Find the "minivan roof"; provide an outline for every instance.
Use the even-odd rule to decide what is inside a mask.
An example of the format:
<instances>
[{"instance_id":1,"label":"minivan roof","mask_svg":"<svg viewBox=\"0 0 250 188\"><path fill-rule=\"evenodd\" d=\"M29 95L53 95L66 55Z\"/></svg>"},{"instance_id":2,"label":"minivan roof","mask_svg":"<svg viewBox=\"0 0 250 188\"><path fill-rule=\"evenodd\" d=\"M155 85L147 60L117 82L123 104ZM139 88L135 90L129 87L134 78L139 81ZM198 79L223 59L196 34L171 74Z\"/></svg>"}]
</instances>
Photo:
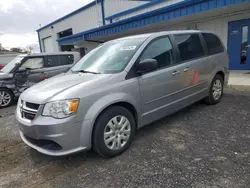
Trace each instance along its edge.
<instances>
[{"instance_id":1,"label":"minivan roof","mask_svg":"<svg viewBox=\"0 0 250 188\"><path fill-rule=\"evenodd\" d=\"M200 32L207 33L213 33L208 31L194 30L174 30L172 31L167 31L155 32L143 34L141 34L130 36L125 37L117 39L116 39L113 41L118 40L130 39L137 38L147 38L151 36L161 35L176 34L185 34L200 33Z\"/></svg>"},{"instance_id":2,"label":"minivan roof","mask_svg":"<svg viewBox=\"0 0 250 188\"><path fill-rule=\"evenodd\" d=\"M61 52L47 53L37 53L29 55L27 56L41 56L56 55L66 55L70 54L75 55L79 55L79 52L74 52L69 51L65 52Z\"/></svg>"}]
</instances>

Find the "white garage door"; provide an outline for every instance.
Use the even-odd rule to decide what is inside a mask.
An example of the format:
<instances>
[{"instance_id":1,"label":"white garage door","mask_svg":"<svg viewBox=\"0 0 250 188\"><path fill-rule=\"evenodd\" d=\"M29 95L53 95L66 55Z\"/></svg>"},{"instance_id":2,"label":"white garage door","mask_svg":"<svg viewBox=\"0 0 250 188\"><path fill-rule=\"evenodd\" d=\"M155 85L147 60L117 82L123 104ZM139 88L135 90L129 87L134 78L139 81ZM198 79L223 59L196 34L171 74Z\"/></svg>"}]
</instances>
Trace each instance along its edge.
<instances>
[{"instance_id":1,"label":"white garage door","mask_svg":"<svg viewBox=\"0 0 250 188\"><path fill-rule=\"evenodd\" d=\"M48 37L48 38L43 39L44 52L53 52L52 37Z\"/></svg>"}]
</instances>

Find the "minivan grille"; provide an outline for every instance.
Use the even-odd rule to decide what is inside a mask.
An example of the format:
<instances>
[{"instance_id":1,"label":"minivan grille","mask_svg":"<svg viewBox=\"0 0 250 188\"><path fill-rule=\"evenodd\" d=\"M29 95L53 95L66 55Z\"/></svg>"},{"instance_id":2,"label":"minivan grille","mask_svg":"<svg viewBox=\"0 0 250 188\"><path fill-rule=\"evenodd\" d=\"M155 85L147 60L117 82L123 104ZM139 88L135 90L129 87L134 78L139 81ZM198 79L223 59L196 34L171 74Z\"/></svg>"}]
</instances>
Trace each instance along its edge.
<instances>
[{"instance_id":1,"label":"minivan grille","mask_svg":"<svg viewBox=\"0 0 250 188\"><path fill-rule=\"evenodd\" d=\"M40 105L38 104L26 102L26 107L34 110L38 110L38 109Z\"/></svg>"},{"instance_id":2,"label":"minivan grille","mask_svg":"<svg viewBox=\"0 0 250 188\"><path fill-rule=\"evenodd\" d=\"M33 120L35 117L37 113L38 109L40 105L39 104L31 103L23 101L21 101L20 105L20 109L21 117L24 119Z\"/></svg>"}]
</instances>

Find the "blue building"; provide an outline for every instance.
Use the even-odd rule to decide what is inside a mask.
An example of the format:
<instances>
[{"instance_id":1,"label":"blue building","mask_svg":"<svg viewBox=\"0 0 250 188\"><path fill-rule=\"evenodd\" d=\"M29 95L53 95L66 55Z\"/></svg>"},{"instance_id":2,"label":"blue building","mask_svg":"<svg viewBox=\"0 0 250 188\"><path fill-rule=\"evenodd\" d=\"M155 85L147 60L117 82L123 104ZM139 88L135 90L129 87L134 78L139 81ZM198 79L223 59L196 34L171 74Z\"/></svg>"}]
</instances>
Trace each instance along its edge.
<instances>
[{"instance_id":1,"label":"blue building","mask_svg":"<svg viewBox=\"0 0 250 188\"><path fill-rule=\"evenodd\" d=\"M250 0L96 0L81 8L47 25L42 27L37 30L39 39L40 48L42 52L51 52L75 50L80 52L83 56L101 43L106 41L125 36L150 32L173 30L192 29L207 30L212 31L219 35L227 48L230 60L230 69L235 70L250 70Z\"/></svg>"}]
</instances>

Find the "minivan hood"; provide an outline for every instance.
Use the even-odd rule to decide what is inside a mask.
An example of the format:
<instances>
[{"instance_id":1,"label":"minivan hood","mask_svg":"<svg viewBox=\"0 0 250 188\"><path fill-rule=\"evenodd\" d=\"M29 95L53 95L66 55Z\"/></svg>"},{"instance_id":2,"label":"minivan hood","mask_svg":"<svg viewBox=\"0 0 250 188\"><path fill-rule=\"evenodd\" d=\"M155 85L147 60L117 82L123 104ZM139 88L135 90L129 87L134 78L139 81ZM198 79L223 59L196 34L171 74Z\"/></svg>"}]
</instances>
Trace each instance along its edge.
<instances>
[{"instance_id":1,"label":"minivan hood","mask_svg":"<svg viewBox=\"0 0 250 188\"><path fill-rule=\"evenodd\" d=\"M5 79L12 78L13 76L13 75L8 73L0 72L0 80Z\"/></svg>"},{"instance_id":2,"label":"minivan hood","mask_svg":"<svg viewBox=\"0 0 250 188\"><path fill-rule=\"evenodd\" d=\"M98 74L78 73L65 73L43 81L31 87L22 93L22 95L20 96L22 100L32 102L32 103L43 104L45 103L55 96L72 87L80 84L85 85L89 84L93 82L101 82L105 80L112 75L104 74Z\"/></svg>"}]
</instances>

